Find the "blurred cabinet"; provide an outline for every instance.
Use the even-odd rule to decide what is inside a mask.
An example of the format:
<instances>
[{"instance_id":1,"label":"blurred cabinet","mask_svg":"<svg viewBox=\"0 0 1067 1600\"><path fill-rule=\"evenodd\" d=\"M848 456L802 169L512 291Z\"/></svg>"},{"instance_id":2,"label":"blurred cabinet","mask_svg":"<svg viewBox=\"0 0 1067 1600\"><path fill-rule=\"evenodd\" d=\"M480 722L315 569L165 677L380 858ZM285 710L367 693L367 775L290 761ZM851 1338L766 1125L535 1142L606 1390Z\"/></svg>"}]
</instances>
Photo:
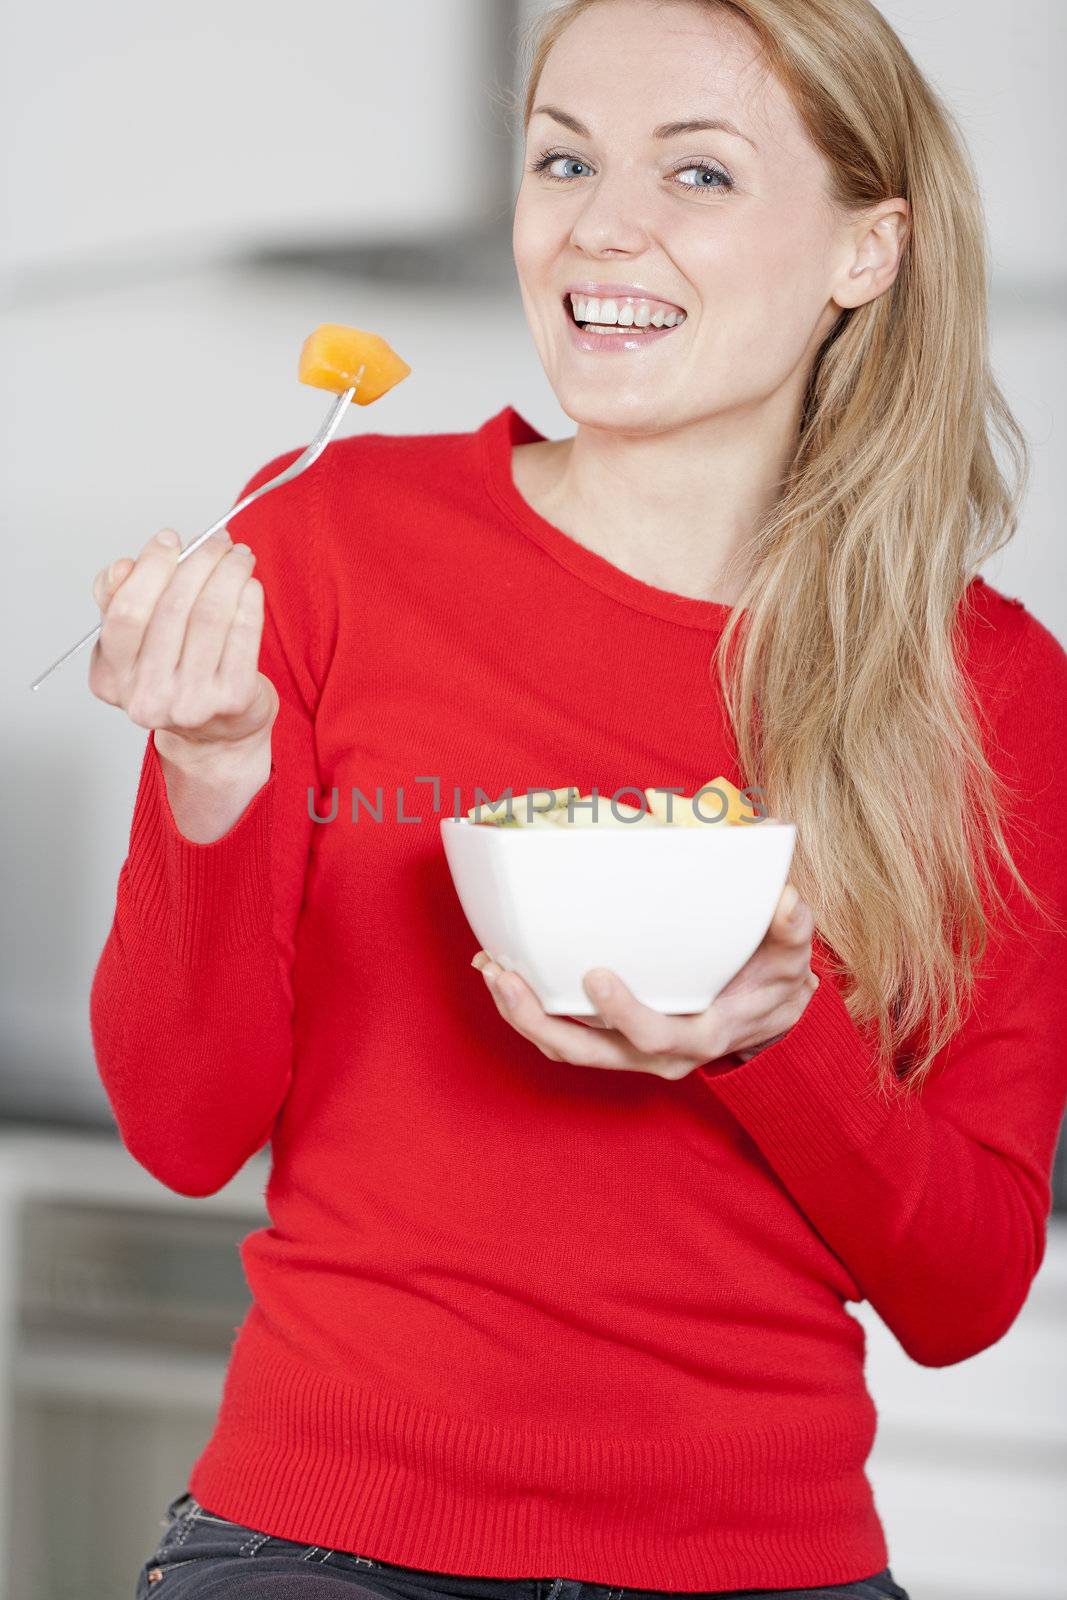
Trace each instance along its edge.
<instances>
[{"instance_id":1,"label":"blurred cabinet","mask_svg":"<svg viewBox=\"0 0 1067 1600\"><path fill-rule=\"evenodd\" d=\"M158 1541L164 1507L181 1491L214 1423L233 1339L251 1301L237 1247L250 1231L270 1223L262 1198L268 1172L267 1153L258 1154L220 1194L199 1201L172 1194L135 1164L115 1137L15 1132L0 1135L0 1600L91 1600L132 1595L138 1571Z\"/></svg>"},{"instance_id":2,"label":"blurred cabinet","mask_svg":"<svg viewBox=\"0 0 1067 1600\"><path fill-rule=\"evenodd\" d=\"M13 1128L0 1132L0 1600L93 1600L131 1595L137 1572L156 1542L164 1508L180 1491L214 1424L232 1339L250 1301L237 1247L250 1231L270 1222L262 1200L269 1168L263 1151L218 1195L196 1201L170 1193L137 1167L113 1134L77 1135ZM897 1579L919 1600L1062 1600L1067 1562L1067 1409L1064 1404L1067 1363L1067 1222L1055 1219L1045 1261L1015 1327L990 1350L947 1369L922 1368L908 1358L868 1304L848 1308L867 1330L867 1381L880 1415L869 1470Z\"/></svg>"}]
</instances>

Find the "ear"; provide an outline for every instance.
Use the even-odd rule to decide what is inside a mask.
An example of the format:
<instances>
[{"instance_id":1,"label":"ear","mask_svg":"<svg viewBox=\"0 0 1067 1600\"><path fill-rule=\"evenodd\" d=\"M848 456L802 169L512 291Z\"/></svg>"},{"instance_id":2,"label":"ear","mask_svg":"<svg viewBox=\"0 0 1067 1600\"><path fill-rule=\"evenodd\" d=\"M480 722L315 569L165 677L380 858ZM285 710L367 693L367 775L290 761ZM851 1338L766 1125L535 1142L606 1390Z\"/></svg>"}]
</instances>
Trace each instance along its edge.
<instances>
[{"instance_id":1,"label":"ear","mask_svg":"<svg viewBox=\"0 0 1067 1600\"><path fill-rule=\"evenodd\" d=\"M904 198L892 198L864 211L858 221L852 224L851 238L846 247L843 267L831 295L832 301L842 308L854 308L873 300L886 291L896 278L910 231L910 207Z\"/></svg>"}]
</instances>

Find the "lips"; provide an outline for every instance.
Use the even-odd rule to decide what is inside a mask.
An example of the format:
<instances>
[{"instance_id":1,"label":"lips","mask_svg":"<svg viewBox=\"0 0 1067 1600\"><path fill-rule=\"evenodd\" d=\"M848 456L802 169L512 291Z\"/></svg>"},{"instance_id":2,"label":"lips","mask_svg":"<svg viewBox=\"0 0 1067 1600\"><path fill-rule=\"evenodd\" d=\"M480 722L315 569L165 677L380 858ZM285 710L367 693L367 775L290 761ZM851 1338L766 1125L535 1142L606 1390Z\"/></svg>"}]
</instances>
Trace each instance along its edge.
<instances>
[{"instance_id":1,"label":"lips","mask_svg":"<svg viewBox=\"0 0 1067 1600\"><path fill-rule=\"evenodd\" d=\"M571 345L585 356L599 355L603 357L613 355L619 357L629 352L647 351L664 339L668 339L686 324L687 318L683 315L677 324L658 327L652 325L643 328L623 325L599 328L591 324L578 324L568 301L565 316L566 335Z\"/></svg>"}]
</instances>

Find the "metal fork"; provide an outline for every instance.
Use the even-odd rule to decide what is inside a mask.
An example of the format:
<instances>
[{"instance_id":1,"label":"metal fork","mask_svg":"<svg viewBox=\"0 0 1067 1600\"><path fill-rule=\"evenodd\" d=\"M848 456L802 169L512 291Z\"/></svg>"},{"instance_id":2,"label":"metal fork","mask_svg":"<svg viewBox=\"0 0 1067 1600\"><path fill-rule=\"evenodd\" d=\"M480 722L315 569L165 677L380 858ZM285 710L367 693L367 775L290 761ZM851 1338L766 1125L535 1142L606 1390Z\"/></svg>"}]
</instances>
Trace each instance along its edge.
<instances>
[{"instance_id":1,"label":"metal fork","mask_svg":"<svg viewBox=\"0 0 1067 1600\"><path fill-rule=\"evenodd\" d=\"M183 549L178 558L179 564L231 519L262 496L297 477L317 459L333 436L348 405L355 395L365 371L365 364L358 369L355 384L336 399L319 431L298 458L279 474L246 496ZM52 664L29 687L34 691L64 663L98 638L103 624L99 623Z\"/></svg>"}]
</instances>

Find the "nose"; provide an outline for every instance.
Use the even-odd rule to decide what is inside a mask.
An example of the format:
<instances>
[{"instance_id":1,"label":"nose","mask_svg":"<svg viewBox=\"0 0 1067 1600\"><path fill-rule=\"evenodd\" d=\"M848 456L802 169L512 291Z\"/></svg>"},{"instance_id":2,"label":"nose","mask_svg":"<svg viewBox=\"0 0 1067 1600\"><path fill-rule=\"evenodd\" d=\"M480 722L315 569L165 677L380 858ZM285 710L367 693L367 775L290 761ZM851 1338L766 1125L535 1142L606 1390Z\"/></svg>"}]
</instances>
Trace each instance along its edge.
<instances>
[{"instance_id":1,"label":"nose","mask_svg":"<svg viewBox=\"0 0 1067 1600\"><path fill-rule=\"evenodd\" d=\"M648 248L649 232L637 214L638 203L633 182L627 180L623 172L610 178L602 177L596 187L587 189L572 228L570 242L574 248L592 256L621 254L638 255Z\"/></svg>"}]
</instances>

